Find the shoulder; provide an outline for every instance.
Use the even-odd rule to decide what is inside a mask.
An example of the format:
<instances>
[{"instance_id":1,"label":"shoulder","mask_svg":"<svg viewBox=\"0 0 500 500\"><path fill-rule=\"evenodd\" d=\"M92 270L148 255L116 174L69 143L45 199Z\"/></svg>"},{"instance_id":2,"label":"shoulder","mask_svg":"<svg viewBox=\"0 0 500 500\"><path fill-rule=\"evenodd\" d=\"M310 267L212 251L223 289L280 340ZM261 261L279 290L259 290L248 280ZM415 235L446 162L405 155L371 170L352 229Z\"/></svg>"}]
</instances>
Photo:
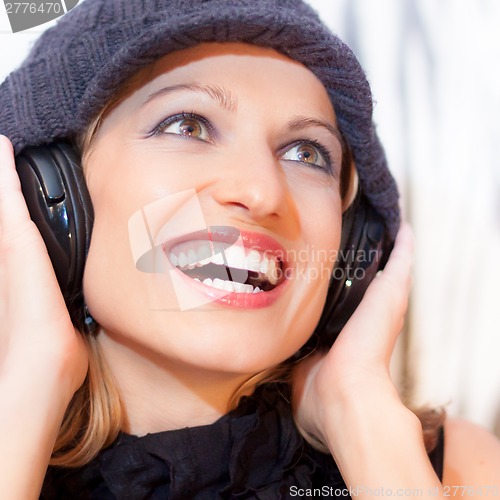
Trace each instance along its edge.
<instances>
[{"instance_id":1,"label":"shoulder","mask_svg":"<svg viewBox=\"0 0 500 500\"><path fill-rule=\"evenodd\" d=\"M448 419L444 426L445 440L444 469L443 484L449 486L493 486L500 487L500 441L492 434L482 427L461 419Z\"/></svg>"}]
</instances>

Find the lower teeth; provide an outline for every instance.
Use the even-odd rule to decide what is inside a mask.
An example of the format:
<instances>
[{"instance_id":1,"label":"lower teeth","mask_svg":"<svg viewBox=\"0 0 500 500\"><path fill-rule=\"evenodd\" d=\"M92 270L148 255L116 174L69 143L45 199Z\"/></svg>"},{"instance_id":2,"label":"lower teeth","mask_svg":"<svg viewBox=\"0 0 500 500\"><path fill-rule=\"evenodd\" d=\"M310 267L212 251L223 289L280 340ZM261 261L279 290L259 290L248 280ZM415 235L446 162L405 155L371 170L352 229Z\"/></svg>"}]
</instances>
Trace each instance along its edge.
<instances>
[{"instance_id":1,"label":"lower teeth","mask_svg":"<svg viewBox=\"0 0 500 500\"><path fill-rule=\"evenodd\" d=\"M258 286L254 288L251 284L244 284L236 282L224 280L217 278L213 279L209 278L203 279L203 284L222 290L230 292L245 293L258 293L263 291ZM195 281L201 282L201 280L195 277Z\"/></svg>"}]
</instances>

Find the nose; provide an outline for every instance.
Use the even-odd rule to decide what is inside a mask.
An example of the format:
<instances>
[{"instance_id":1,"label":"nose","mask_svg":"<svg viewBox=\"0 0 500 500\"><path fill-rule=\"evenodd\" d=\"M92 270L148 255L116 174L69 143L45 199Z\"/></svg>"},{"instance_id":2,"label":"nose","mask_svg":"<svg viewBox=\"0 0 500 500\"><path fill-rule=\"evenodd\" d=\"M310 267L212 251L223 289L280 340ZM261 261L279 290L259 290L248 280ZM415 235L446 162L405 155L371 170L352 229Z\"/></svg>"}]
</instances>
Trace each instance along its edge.
<instances>
[{"instance_id":1,"label":"nose","mask_svg":"<svg viewBox=\"0 0 500 500\"><path fill-rule=\"evenodd\" d=\"M279 161L274 155L270 148L264 148L259 152L254 148L244 152L240 150L238 154L231 157L222 171L213 193L217 203L255 221L261 222L265 219L278 219L283 217L288 213L291 200L291 196L288 188L286 176Z\"/></svg>"}]
</instances>

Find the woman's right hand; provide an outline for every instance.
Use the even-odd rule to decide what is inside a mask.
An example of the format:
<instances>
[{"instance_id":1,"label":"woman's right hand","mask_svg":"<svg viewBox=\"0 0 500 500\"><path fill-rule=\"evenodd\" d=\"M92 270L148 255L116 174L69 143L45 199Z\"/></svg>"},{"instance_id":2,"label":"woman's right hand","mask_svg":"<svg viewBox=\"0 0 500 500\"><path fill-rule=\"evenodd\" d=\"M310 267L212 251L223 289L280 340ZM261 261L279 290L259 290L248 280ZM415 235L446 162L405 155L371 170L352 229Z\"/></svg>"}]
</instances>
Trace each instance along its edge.
<instances>
[{"instance_id":1,"label":"woman's right hand","mask_svg":"<svg viewBox=\"0 0 500 500\"><path fill-rule=\"evenodd\" d=\"M7 138L0 136L0 361L2 382L11 373L32 378L58 375L64 379L61 384L72 396L84 380L87 369L87 352L80 334L74 329L57 281L45 244L36 226L31 220L20 186L20 182L15 169L13 149Z\"/></svg>"},{"instance_id":2,"label":"woman's right hand","mask_svg":"<svg viewBox=\"0 0 500 500\"><path fill-rule=\"evenodd\" d=\"M36 475L38 484L43 477L57 433L67 406L73 395L83 382L88 368L88 354L82 336L75 330L66 307L44 242L35 224L31 221L16 172L12 145L6 137L0 135L0 436L2 476L0 483L0 496L12 498L35 496L37 491L12 489L19 468L24 482L34 472L33 467L42 471Z\"/></svg>"}]
</instances>

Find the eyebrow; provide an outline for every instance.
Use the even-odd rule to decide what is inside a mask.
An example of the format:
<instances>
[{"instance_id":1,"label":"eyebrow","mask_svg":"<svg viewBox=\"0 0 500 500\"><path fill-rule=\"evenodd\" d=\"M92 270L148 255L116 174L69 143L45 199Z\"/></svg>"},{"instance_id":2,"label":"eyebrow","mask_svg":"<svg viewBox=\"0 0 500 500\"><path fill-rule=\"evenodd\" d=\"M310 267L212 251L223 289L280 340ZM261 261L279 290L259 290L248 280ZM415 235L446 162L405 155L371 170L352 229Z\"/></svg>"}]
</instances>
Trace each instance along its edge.
<instances>
[{"instance_id":1,"label":"eyebrow","mask_svg":"<svg viewBox=\"0 0 500 500\"><path fill-rule=\"evenodd\" d=\"M237 111L237 98L230 90L216 85L193 83L180 84L164 87L150 94L144 102L143 105L161 96L178 91L190 91L204 94L217 102L222 108L232 112ZM337 139L340 144L343 152L345 147L345 142L343 137L339 130L330 123L312 117L296 116L289 122L287 128L291 131L299 131L309 127L320 127L325 129Z\"/></svg>"},{"instance_id":2,"label":"eyebrow","mask_svg":"<svg viewBox=\"0 0 500 500\"><path fill-rule=\"evenodd\" d=\"M180 84L164 87L150 94L147 98L144 103L145 104L161 96L178 91L190 91L204 94L217 102L222 108L231 112L235 112L237 108L237 98L229 90L219 86L192 82L194 83Z\"/></svg>"},{"instance_id":3,"label":"eyebrow","mask_svg":"<svg viewBox=\"0 0 500 500\"><path fill-rule=\"evenodd\" d=\"M343 136L337 128L331 124L315 118L299 116L295 116L292 120L288 125L289 130L294 131L299 131L305 128L312 127L320 127L325 129L337 139L341 146L343 152L345 147L345 142Z\"/></svg>"}]
</instances>

